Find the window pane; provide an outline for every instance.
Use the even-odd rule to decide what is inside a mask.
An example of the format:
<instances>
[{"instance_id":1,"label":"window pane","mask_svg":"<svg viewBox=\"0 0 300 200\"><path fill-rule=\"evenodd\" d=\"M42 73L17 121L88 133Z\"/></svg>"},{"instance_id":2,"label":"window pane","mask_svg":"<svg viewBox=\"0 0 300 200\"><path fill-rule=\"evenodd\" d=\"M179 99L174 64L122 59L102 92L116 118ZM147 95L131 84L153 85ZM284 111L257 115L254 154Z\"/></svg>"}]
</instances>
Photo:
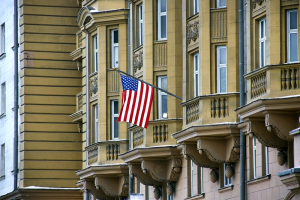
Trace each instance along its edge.
<instances>
[{"instance_id":1,"label":"window pane","mask_svg":"<svg viewBox=\"0 0 300 200\"><path fill-rule=\"evenodd\" d=\"M265 57L263 56L265 56L264 51L264 45L265 47L264 43L266 42L261 42L261 52L260 50L261 56L261 67L265 66L264 65L264 61Z\"/></svg>"},{"instance_id":2,"label":"window pane","mask_svg":"<svg viewBox=\"0 0 300 200\"><path fill-rule=\"evenodd\" d=\"M194 59L195 64L194 62L195 67L195 71L198 71L198 61L199 63L198 59L198 55L195 55L195 61Z\"/></svg>"},{"instance_id":3,"label":"window pane","mask_svg":"<svg viewBox=\"0 0 300 200\"><path fill-rule=\"evenodd\" d=\"M140 45L144 44L143 43L143 23L140 23Z\"/></svg>"},{"instance_id":4,"label":"window pane","mask_svg":"<svg viewBox=\"0 0 300 200\"><path fill-rule=\"evenodd\" d=\"M166 12L166 0L162 0L160 1L161 3L161 12Z\"/></svg>"},{"instance_id":5,"label":"window pane","mask_svg":"<svg viewBox=\"0 0 300 200\"><path fill-rule=\"evenodd\" d=\"M226 0L219 0L219 7L226 7Z\"/></svg>"},{"instance_id":6,"label":"window pane","mask_svg":"<svg viewBox=\"0 0 300 200\"><path fill-rule=\"evenodd\" d=\"M94 48L97 49L98 49L97 44L97 36L94 36Z\"/></svg>"},{"instance_id":7,"label":"window pane","mask_svg":"<svg viewBox=\"0 0 300 200\"><path fill-rule=\"evenodd\" d=\"M114 67L118 67L118 61L119 57L118 52L119 54L118 50L118 46L114 47Z\"/></svg>"},{"instance_id":8,"label":"window pane","mask_svg":"<svg viewBox=\"0 0 300 200\"><path fill-rule=\"evenodd\" d=\"M220 64L226 64L226 48L221 48L219 49L220 55Z\"/></svg>"},{"instance_id":9,"label":"window pane","mask_svg":"<svg viewBox=\"0 0 300 200\"><path fill-rule=\"evenodd\" d=\"M163 118L167 118L167 112L168 108L167 101L167 95L162 95L162 116Z\"/></svg>"},{"instance_id":10,"label":"window pane","mask_svg":"<svg viewBox=\"0 0 300 200\"><path fill-rule=\"evenodd\" d=\"M139 8L140 20L144 19L143 18L142 7L142 4Z\"/></svg>"},{"instance_id":11,"label":"window pane","mask_svg":"<svg viewBox=\"0 0 300 200\"><path fill-rule=\"evenodd\" d=\"M118 138L119 136L119 123L117 121L118 117L114 117L114 138Z\"/></svg>"},{"instance_id":12,"label":"window pane","mask_svg":"<svg viewBox=\"0 0 300 200\"><path fill-rule=\"evenodd\" d=\"M290 29L297 29L298 27L297 23L298 19L297 21L298 16L297 15L297 11L292 11L294 12L290 12Z\"/></svg>"},{"instance_id":13,"label":"window pane","mask_svg":"<svg viewBox=\"0 0 300 200\"><path fill-rule=\"evenodd\" d=\"M220 91L221 93L226 92L227 89L226 88L227 81L226 78L226 69L227 68L223 67L221 68L220 69Z\"/></svg>"},{"instance_id":14,"label":"window pane","mask_svg":"<svg viewBox=\"0 0 300 200\"><path fill-rule=\"evenodd\" d=\"M118 101L113 101L114 103L114 114L118 114Z\"/></svg>"},{"instance_id":15,"label":"window pane","mask_svg":"<svg viewBox=\"0 0 300 200\"><path fill-rule=\"evenodd\" d=\"M260 24L260 37L263 38L264 36L264 21L262 20Z\"/></svg>"},{"instance_id":16,"label":"window pane","mask_svg":"<svg viewBox=\"0 0 300 200\"><path fill-rule=\"evenodd\" d=\"M292 33L294 34L290 34L290 60L291 62L296 61L298 61L298 34L296 33Z\"/></svg>"},{"instance_id":17,"label":"window pane","mask_svg":"<svg viewBox=\"0 0 300 200\"><path fill-rule=\"evenodd\" d=\"M198 81L199 83L198 79L199 81L198 74L196 74L195 77L195 97L199 95L198 93L199 89L198 86L199 88L198 83L199 85Z\"/></svg>"},{"instance_id":18,"label":"window pane","mask_svg":"<svg viewBox=\"0 0 300 200\"><path fill-rule=\"evenodd\" d=\"M117 30L113 31L114 42L113 40L114 43L118 43L118 30Z\"/></svg>"},{"instance_id":19,"label":"window pane","mask_svg":"<svg viewBox=\"0 0 300 200\"><path fill-rule=\"evenodd\" d=\"M162 89L167 90L167 78L165 77L166 78L161 78L161 87Z\"/></svg>"},{"instance_id":20,"label":"window pane","mask_svg":"<svg viewBox=\"0 0 300 200\"><path fill-rule=\"evenodd\" d=\"M161 16L161 38L166 38L166 16Z\"/></svg>"}]
</instances>

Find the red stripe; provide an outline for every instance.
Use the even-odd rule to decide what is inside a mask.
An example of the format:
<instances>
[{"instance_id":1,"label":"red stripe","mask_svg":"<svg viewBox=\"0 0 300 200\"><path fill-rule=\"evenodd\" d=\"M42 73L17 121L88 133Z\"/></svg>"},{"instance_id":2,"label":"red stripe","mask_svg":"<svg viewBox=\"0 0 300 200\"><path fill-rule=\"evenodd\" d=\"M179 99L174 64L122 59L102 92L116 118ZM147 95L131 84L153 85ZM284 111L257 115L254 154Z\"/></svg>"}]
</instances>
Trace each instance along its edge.
<instances>
[{"instance_id":1,"label":"red stripe","mask_svg":"<svg viewBox=\"0 0 300 200\"><path fill-rule=\"evenodd\" d=\"M150 87L151 96L149 100L151 102L147 102L148 105L149 103L149 107L148 112L146 118L145 127L143 128L147 128L149 120L150 114L151 109L153 100L154 88L152 87Z\"/></svg>"},{"instance_id":2,"label":"red stripe","mask_svg":"<svg viewBox=\"0 0 300 200\"><path fill-rule=\"evenodd\" d=\"M132 119L133 117L135 104L137 95L137 92L134 91L133 94L134 95L133 102L131 109L131 112L129 122L132 123Z\"/></svg>"},{"instance_id":3,"label":"red stripe","mask_svg":"<svg viewBox=\"0 0 300 200\"><path fill-rule=\"evenodd\" d=\"M136 103L138 103L137 112L136 116L137 116L135 119L134 124L138 125L137 124L138 117L140 113L141 102L142 100L142 96L144 88L144 84L143 83L139 84L141 85L141 88L137 88L140 90L140 95L139 102Z\"/></svg>"},{"instance_id":4,"label":"red stripe","mask_svg":"<svg viewBox=\"0 0 300 200\"><path fill-rule=\"evenodd\" d=\"M147 98L149 90L149 86L147 84L145 88L146 88L145 97L144 95L145 100L143 109L141 114L141 118L139 126L142 126L144 118L146 117L145 109L146 109L147 102Z\"/></svg>"},{"instance_id":5,"label":"red stripe","mask_svg":"<svg viewBox=\"0 0 300 200\"><path fill-rule=\"evenodd\" d=\"M130 102L133 90L132 92L132 90L128 90L129 92L129 94L127 98L126 99L127 105L126 106L126 110L124 118L124 121L127 121L128 110L130 105Z\"/></svg>"},{"instance_id":6,"label":"red stripe","mask_svg":"<svg viewBox=\"0 0 300 200\"><path fill-rule=\"evenodd\" d=\"M121 117L123 112L123 107L126 100L126 91L125 89L122 93L122 104L118 119L117 118L117 122L120 122L121 121Z\"/></svg>"}]
</instances>

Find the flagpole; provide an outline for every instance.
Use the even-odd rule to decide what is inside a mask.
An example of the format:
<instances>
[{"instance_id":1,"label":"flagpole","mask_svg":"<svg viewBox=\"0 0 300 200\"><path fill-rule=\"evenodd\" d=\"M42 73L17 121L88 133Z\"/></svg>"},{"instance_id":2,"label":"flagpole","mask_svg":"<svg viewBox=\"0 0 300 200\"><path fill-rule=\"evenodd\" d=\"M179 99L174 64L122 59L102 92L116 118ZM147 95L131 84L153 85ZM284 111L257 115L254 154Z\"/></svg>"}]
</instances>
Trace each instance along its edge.
<instances>
[{"instance_id":1,"label":"flagpole","mask_svg":"<svg viewBox=\"0 0 300 200\"><path fill-rule=\"evenodd\" d=\"M120 73L122 73L132 78L142 82L148 85L152 86L152 87L162 91L168 94L181 100L182 100L182 98L165 90L158 87L149 83L139 79L131 75L116 68L111 68L114 70L115 70ZM111 69L107 69L107 70L111 70Z\"/></svg>"}]
</instances>

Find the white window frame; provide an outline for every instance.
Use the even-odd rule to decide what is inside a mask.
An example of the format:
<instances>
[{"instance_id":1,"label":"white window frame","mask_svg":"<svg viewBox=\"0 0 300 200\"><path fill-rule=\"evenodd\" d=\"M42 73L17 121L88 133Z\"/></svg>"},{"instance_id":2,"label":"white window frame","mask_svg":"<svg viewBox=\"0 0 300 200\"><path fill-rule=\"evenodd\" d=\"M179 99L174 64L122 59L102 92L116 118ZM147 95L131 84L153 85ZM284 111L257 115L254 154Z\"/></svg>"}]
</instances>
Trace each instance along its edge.
<instances>
[{"instance_id":1,"label":"white window frame","mask_svg":"<svg viewBox=\"0 0 300 200\"><path fill-rule=\"evenodd\" d=\"M138 7L139 11L138 15L139 13L139 45L143 45L143 4L140 4Z\"/></svg>"},{"instance_id":2,"label":"white window frame","mask_svg":"<svg viewBox=\"0 0 300 200\"><path fill-rule=\"evenodd\" d=\"M112 55L111 60L112 69L113 68L118 68L119 66L119 33L118 29L112 29L111 32L111 57ZM114 32L118 32L118 43L114 43ZM114 49L117 48L117 54L116 56ZM116 59L117 57L117 61Z\"/></svg>"},{"instance_id":3,"label":"white window frame","mask_svg":"<svg viewBox=\"0 0 300 200\"><path fill-rule=\"evenodd\" d=\"M204 175L203 171L203 167L200 168L201 172L200 171L201 175L200 180L201 178L200 182L201 180L201 194L205 193L204 192L204 180L203 173Z\"/></svg>"},{"instance_id":4,"label":"white window frame","mask_svg":"<svg viewBox=\"0 0 300 200\"><path fill-rule=\"evenodd\" d=\"M224 187L227 187L232 185L232 176L231 178L227 178L225 174L226 166L225 162L223 165L224 166L223 170L224 168Z\"/></svg>"},{"instance_id":5,"label":"white window frame","mask_svg":"<svg viewBox=\"0 0 300 200\"><path fill-rule=\"evenodd\" d=\"M5 175L5 143L1 144L1 158L0 163L1 161L0 172L0 177L1 177Z\"/></svg>"},{"instance_id":6,"label":"white window frame","mask_svg":"<svg viewBox=\"0 0 300 200\"><path fill-rule=\"evenodd\" d=\"M0 55L5 53L5 24L4 22L1 26L1 39L0 43L1 43Z\"/></svg>"},{"instance_id":7,"label":"white window frame","mask_svg":"<svg viewBox=\"0 0 300 200\"><path fill-rule=\"evenodd\" d=\"M225 93L227 92L227 46L218 46L217 49L217 93ZM223 91L221 92L220 84L221 82L221 75L220 70L223 68L225 68L226 74L226 82L225 80L226 86L226 91ZM226 62L225 64L221 64L220 61L221 60L220 55L220 51L223 47L224 48L226 49Z\"/></svg>"},{"instance_id":8,"label":"white window frame","mask_svg":"<svg viewBox=\"0 0 300 200\"><path fill-rule=\"evenodd\" d=\"M226 4L227 4L226 0L217 0L217 6L215 7L220 8L226 8ZM221 6L221 1L225 1L225 3L226 1L225 6Z\"/></svg>"},{"instance_id":9,"label":"white window frame","mask_svg":"<svg viewBox=\"0 0 300 200\"><path fill-rule=\"evenodd\" d=\"M95 35L92 37L93 43L93 52L94 50L93 55L94 56L93 60L94 64L93 62L94 65L93 68L94 72L97 72L98 70L98 37L99 36Z\"/></svg>"},{"instance_id":10,"label":"white window frame","mask_svg":"<svg viewBox=\"0 0 300 200\"><path fill-rule=\"evenodd\" d=\"M252 140L253 148L253 178L256 179L257 178L256 175L256 171L257 173L256 168L256 156L257 158L256 153L256 146L257 148L256 143L256 138L254 135Z\"/></svg>"},{"instance_id":11,"label":"white window frame","mask_svg":"<svg viewBox=\"0 0 300 200\"><path fill-rule=\"evenodd\" d=\"M1 85L1 111L0 115L4 115L6 112L6 84L4 81Z\"/></svg>"},{"instance_id":12,"label":"white window frame","mask_svg":"<svg viewBox=\"0 0 300 200\"><path fill-rule=\"evenodd\" d=\"M199 91L200 87L199 86L199 53L195 53L197 54L194 54L194 97L195 97L199 96L200 92Z\"/></svg>"},{"instance_id":13,"label":"white window frame","mask_svg":"<svg viewBox=\"0 0 300 200\"><path fill-rule=\"evenodd\" d=\"M164 119L168 118L168 113L167 111L167 116L163 116L162 109L162 97L163 95L167 95L168 94L160 90L158 90L158 115L159 119ZM158 79L158 87L161 88L162 86L162 84L161 83L163 78L167 78L167 76L159 76Z\"/></svg>"},{"instance_id":14,"label":"white window frame","mask_svg":"<svg viewBox=\"0 0 300 200\"><path fill-rule=\"evenodd\" d=\"M115 133L114 126L115 124L114 119L115 117L119 117L119 111L118 113L117 111L118 114L113 114L115 113L114 106L115 102L119 103L118 102L118 100L111 100L111 125L112 135L112 139L115 140L119 139L119 134L118 132L118 136L117 138ZM116 122L117 124L118 126L118 122Z\"/></svg>"},{"instance_id":15,"label":"white window frame","mask_svg":"<svg viewBox=\"0 0 300 200\"><path fill-rule=\"evenodd\" d=\"M95 137L95 143L99 142L98 141L98 126L99 128L98 123L99 125L98 120L99 115L98 112L98 105L97 103L94 107L95 111L94 109L95 117L94 115L95 119L95 128L94 126L95 133L94 131Z\"/></svg>"},{"instance_id":16,"label":"white window frame","mask_svg":"<svg viewBox=\"0 0 300 200\"><path fill-rule=\"evenodd\" d=\"M166 1L166 12L161 12L161 0L158 0L158 40L166 40L167 38L167 0ZM161 35L161 18L162 16L166 16L166 36L164 39Z\"/></svg>"},{"instance_id":17,"label":"white window frame","mask_svg":"<svg viewBox=\"0 0 300 200\"><path fill-rule=\"evenodd\" d=\"M265 147L265 160L266 170L266 174L267 176L270 172L269 171L269 148L267 147Z\"/></svg>"},{"instance_id":18,"label":"white window frame","mask_svg":"<svg viewBox=\"0 0 300 200\"><path fill-rule=\"evenodd\" d=\"M290 63L294 62L298 62L299 58L298 51L298 10L294 9L292 10L288 10L287 13L287 62ZM290 49L291 45L290 42L290 38L291 34L297 34L297 47L295 51L297 51L297 60L293 61L291 61ZM297 14L297 21L296 25L297 23L297 28L295 29L291 29L290 26L290 15L292 12L296 12Z\"/></svg>"},{"instance_id":19,"label":"white window frame","mask_svg":"<svg viewBox=\"0 0 300 200\"><path fill-rule=\"evenodd\" d=\"M193 13L194 15L198 13L199 13L199 0L193 0Z\"/></svg>"},{"instance_id":20,"label":"white window frame","mask_svg":"<svg viewBox=\"0 0 300 200\"><path fill-rule=\"evenodd\" d=\"M259 20L259 64L260 68L266 66L266 41L267 43L266 34L266 18L262 18L264 19ZM263 29L262 31L262 27L261 25L263 22ZM262 49L262 45L263 43L263 47Z\"/></svg>"}]
</instances>

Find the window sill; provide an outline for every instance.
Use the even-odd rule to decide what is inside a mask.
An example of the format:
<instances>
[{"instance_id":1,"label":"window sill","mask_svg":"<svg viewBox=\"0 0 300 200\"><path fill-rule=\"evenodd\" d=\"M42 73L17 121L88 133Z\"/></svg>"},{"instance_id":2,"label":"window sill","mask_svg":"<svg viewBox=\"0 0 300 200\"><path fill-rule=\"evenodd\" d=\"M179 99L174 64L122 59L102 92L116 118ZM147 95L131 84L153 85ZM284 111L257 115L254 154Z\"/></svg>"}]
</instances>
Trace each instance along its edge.
<instances>
[{"instance_id":1,"label":"window sill","mask_svg":"<svg viewBox=\"0 0 300 200\"><path fill-rule=\"evenodd\" d=\"M202 194L195 195L191 197L185 198L185 200L194 200L201 199L205 197L205 193L200 193Z\"/></svg>"},{"instance_id":2,"label":"window sill","mask_svg":"<svg viewBox=\"0 0 300 200\"><path fill-rule=\"evenodd\" d=\"M5 175L4 175L0 177L0 181L5 179Z\"/></svg>"},{"instance_id":3,"label":"window sill","mask_svg":"<svg viewBox=\"0 0 300 200\"><path fill-rule=\"evenodd\" d=\"M0 119L4 118L6 115L6 113L3 113L0 115Z\"/></svg>"},{"instance_id":4,"label":"window sill","mask_svg":"<svg viewBox=\"0 0 300 200\"><path fill-rule=\"evenodd\" d=\"M231 186L228 186L218 189L218 192L221 193L231 190L233 190L234 185L229 185Z\"/></svg>"},{"instance_id":5,"label":"window sill","mask_svg":"<svg viewBox=\"0 0 300 200\"><path fill-rule=\"evenodd\" d=\"M249 185L250 185L262 182L269 180L270 180L271 176L271 174L269 174L258 178L252 179L246 182L248 186Z\"/></svg>"},{"instance_id":6,"label":"window sill","mask_svg":"<svg viewBox=\"0 0 300 200\"><path fill-rule=\"evenodd\" d=\"M0 60L6 57L6 53L2 53L0 56Z\"/></svg>"}]
</instances>

